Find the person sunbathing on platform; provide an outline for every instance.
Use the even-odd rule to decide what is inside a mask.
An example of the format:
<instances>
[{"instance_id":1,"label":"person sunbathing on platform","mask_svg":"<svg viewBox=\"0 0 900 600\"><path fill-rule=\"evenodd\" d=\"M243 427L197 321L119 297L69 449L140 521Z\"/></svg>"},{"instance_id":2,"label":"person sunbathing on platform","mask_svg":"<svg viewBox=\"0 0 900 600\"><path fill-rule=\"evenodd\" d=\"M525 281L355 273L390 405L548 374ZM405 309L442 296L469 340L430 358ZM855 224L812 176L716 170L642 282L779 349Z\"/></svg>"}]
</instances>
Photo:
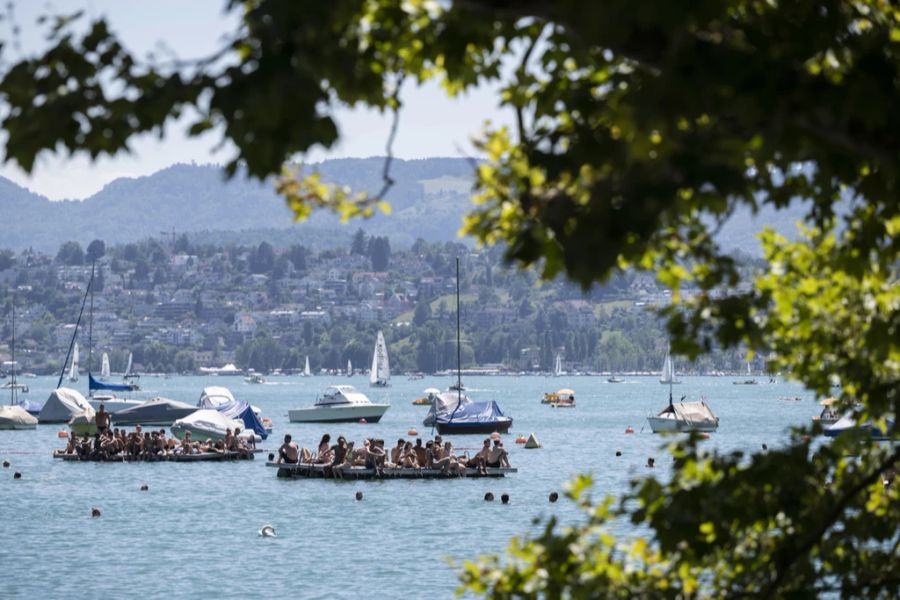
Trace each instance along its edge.
<instances>
[{"instance_id":1,"label":"person sunbathing on platform","mask_svg":"<svg viewBox=\"0 0 900 600\"><path fill-rule=\"evenodd\" d=\"M504 449L501 441L498 439L494 441L494 446L489 454L487 466L494 468L509 467L508 454L506 450Z\"/></svg>"},{"instance_id":2,"label":"person sunbathing on platform","mask_svg":"<svg viewBox=\"0 0 900 600\"><path fill-rule=\"evenodd\" d=\"M396 446L391 449L390 456L390 462L399 465L402 463L401 456L404 450L405 445L405 441L403 438L399 438Z\"/></svg>"},{"instance_id":3,"label":"person sunbathing on platform","mask_svg":"<svg viewBox=\"0 0 900 600\"><path fill-rule=\"evenodd\" d=\"M486 474L486 468L489 458L491 450L491 438L485 438L482 449L468 461L467 466L477 469L479 473Z\"/></svg>"},{"instance_id":4,"label":"person sunbathing on platform","mask_svg":"<svg viewBox=\"0 0 900 600\"><path fill-rule=\"evenodd\" d=\"M417 469L420 468L417 455L411 442L406 442L400 455L398 463L401 467L408 468L413 468Z\"/></svg>"},{"instance_id":5,"label":"person sunbathing on platform","mask_svg":"<svg viewBox=\"0 0 900 600\"><path fill-rule=\"evenodd\" d=\"M296 443L292 441L292 436L289 434L285 434L284 438L284 442L279 449L279 454L278 463L285 463L296 464L299 460L299 449Z\"/></svg>"},{"instance_id":6,"label":"person sunbathing on platform","mask_svg":"<svg viewBox=\"0 0 900 600\"><path fill-rule=\"evenodd\" d=\"M420 467L425 465L427 461L427 456L426 447L422 445L422 439L417 437L414 449L416 455L416 459Z\"/></svg>"},{"instance_id":7,"label":"person sunbathing on platform","mask_svg":"<svg viewBox=\"0 0 900 600\"><path fill-rule=\"evenodd\" d=\"M325 433L321 439L317 449L315 464L331 464L333 457L330 444L330 434Z\"/></svg>"},{"instance_id":8,"label":"person sunbathing on platform","mask_svg":"<svg viewBox=\"0 0 900 600\"><path fill-rule=\"evenodd\" d=\"M336 478L343 478L343 471L349 448L345 438L343 436L339 436L337 443L330 448L332 459L332 461L329 466L332 475Z\"/></svg>"},{"instance_id":9,"label":"person sunbathing on platform","mask_svg":"<svg viewBox=\"0 0 900 600\"><path fill-rule=\"evenodd\" d=\"M365 439L363 443L363 447L355 449L353 452L353 458L352 462L353 466L367 466L368 456L368 450L372 442L368 439Z\"/></svg>"}]
</instances>

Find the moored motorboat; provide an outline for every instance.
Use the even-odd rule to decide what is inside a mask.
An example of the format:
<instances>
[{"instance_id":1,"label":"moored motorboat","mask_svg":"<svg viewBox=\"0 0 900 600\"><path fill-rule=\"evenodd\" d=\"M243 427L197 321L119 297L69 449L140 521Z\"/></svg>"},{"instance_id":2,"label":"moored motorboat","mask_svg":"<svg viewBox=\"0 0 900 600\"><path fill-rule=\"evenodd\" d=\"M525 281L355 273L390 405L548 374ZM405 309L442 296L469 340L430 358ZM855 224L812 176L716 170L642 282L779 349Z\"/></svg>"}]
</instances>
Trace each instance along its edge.
<instances>
[{"instance_id":1,"label":"moored motorboat","mask_svg":"<svg viewBox=\"0 0 900 600\"><path fill-rule=\"evenodd\" d=\"M334 385L327 388L324 393L319 396L313 406L291 409L288 413L290 422L354 422L364 419L369 422L378 422L390 406L389 404L376 404L371 402L369 398L350 385Z\"/></svg>"},{"instance_id":2,"label":"moored motorboat","mask_svg":"<svg viewBox=\"0 0 900 600\"><path fill-rule=\"evenodd\" d=\"M190 431L192 440L199 441L211 439L216 440L224 439L228 429L235 430L244 428L243 422L228 417L216 410L208 409L200 409L188 416L175 421L170 428L173 435L179 439L183 439L186 432ZM241 436L256 438L253 432L242 431Z\"/></svg>"},{"instance_id":3,"label":"moored motorboat","mask_svg":"<svg viewBox=\"0 0 900 600\"><path fill-rule=\"evenodd\" d=\"M258 409L243 401L236 400L228 388L220 386L211 386L203 389L197 408L216 410L229 418L241 421L244 429L250 430L265 440L272 429L263 423Z\"/></svg>"},{"instance_id":4,"label":"moored motorboat","mask_svg":"<svg viewBox=\"0 0 900 600\"><path fill-rule=\"evenodd\" d=\"M841 417L834 408L834 406L837 402L835 398L827 398L820 401L820 404L823 408L820 414L811 418L814 423L818 423L823 427L827 427L833 425L839 421Z\"/></svg>"},{"instance_id":5,"label":"moored motorboat","mask_svg":"<svg viewBox=\"0 0 900 600\"><path fill-rule=\"evenodd\" d=\"M114 425L131 426L140 424L150 426L170 426L177 420L188 416L198 410L197 406L161 397L157 397L139 405L112 413L111 418Z\"/></svg>"},{"instance_id":6,"label":"moored motorboat","mask_svg":"<svg viewBox=\"0 0 900 600\"><path fill-rule=\"evenodd\" d=\"M694 432L713 432L717 430L719 422L718 418L703 400L695 402L683 402L684 396L678 404L673 402L672 388L670 383L668 406L655 415L651 415L647 419L653 433Z\"/></svg>"},{"instance_id":7,"label":"moored motorboat","mask_svg":"<svg viewBox=\"0 0 900 600\"><path fill-rule=\"evenodd\" d=\"M67 423L74 415L84 411L92 411L94 410L81 393L71 388L59 387L51 393L41 410L38 417L40 423Z\"/></svg>"},{"instance_id":8,"label":"moored motorboat","mask_svg":"<svg viewBox=\"0 0 900 600\"><path fill-rule=\"evenodd\" d=\"M891 439L890 433L894 428L894 419L886 419L887 428L884 430L868 422L858 423L856 419L853 415L844 415L833 424L825 428L824 434L828 437L835 437L852 432L857 432L863 434L868 433L872 440L877 441L887 441Z\"/></svg>"},{"instance_id":9,"label":"moored motorboat","mask_svg":"<svg viewBox=\"0 0 900 600\"><path fill-rule=\"evenodd\" d=\"M104 406L105 411L111 414L139 406L145 403L145 400L138 400L134 399L120 398L112 394L96 394L89 397L88 401L94 410L99 410L100 405Z\"/></svg>"},{"instance_id":10,"label":"moored motorboat","mask_svg":"<svg viewBox=\"0 0 900 600\"><path fill-rule=\"evenodd\" d=\"M38 423L38 419L26 411L22 406L17 404L13 405L4 405L0 406L0 430L20 430L35 429Z\"/></svg>"},{"instance_id":11,"label":"moored motorboat","mask_svg":"<svg viewBox=\"0 0 900 600\"><path fill-rule=\"evenodd\" d=\"M431 406L433 402L433 396L439 395L441 392L436 388L431 387L424 390L424 396L419 397L412 401L412 404L418 406Z\"/></svg>"}]
</instances>

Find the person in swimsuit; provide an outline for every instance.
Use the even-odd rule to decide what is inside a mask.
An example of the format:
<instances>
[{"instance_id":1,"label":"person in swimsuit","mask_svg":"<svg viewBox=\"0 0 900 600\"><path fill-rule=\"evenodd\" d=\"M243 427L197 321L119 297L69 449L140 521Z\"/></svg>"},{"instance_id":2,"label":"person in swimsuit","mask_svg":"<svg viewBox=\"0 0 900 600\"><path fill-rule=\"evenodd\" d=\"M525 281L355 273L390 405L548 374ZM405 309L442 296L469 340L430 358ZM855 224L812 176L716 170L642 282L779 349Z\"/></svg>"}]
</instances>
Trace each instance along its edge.
<instances>
[{"instance_id":1,"label":"person in swimsuit","mask_svg":"<svg viewBox=\"0 0 900 600\"><path fill-rule=\"evenodd\" d=\"M419 465L416 453L411 442L406 442L400 457L399 465L405 468L414 468L418 469Z\"/></svg>"},{"instance_id":2,"label":"person in swimsuit","mask_svg":"<svg viewBox=\"0 0 900 600\"><path fill-rule=\"evenodd\" d=\"M342 478L345 462L348 452L348 446L344 436L339 436L335 445L330 448L330 453L333 458L329 466L332 474L335 478Z\"/></svg>"},{"instance_id":3,"label":"person in swimsuit","mask_svg":"<svg viewBox=\"0 0 900 600\"><path fill-rule=\"evenodd\" d=\"M97 412L95 416L95 422L99 433L105 433L109 429L110 421L110 415L105 411L105 407L103 403L101 403Z\"/></svg>"},{"instance_id":4,"label":"person in swimsuit","mask_svg":"<svg viewBox=\"0 0 900 600\"><path fill-rule=\"evenodd\" d=\"M417 463L421 466L425 465L427 461L427 457L426 448L422 444L422 439L417 437L414 449L416 456Z\"/></svg>"},{"instance_id":5,"label":"person in swimsuit","mask_svg":"<svg viewBox=\"0 0 900 600\"><path fill-rule=\"evenodd\" d=\"M399 438L396 446L392 448L390 455L390 461L396 465L401 465L401 456L404 450L405 443L405 439Z\"/></svg>"},{"instance_id":6,"label":"person in swimsuit","mask_svg":"<svg viewBox=\"0 0 900 600\"><path fill-rule=\"evenodd\" d=\"M507 452L503 447L501 440L494 440L494 446L489 455L487 466L492 468L509 467L508 454Z\"/></svg>"},{"instance_id":7,"label":"person in swimsuit","mask_svg":"<svg viewBox=\"0 0 900 600\"><path fill-rule=\"evenodd\" d=\"M289 434L285 434L284 438L284 442L279 449L279 454L278 463L287 463L294 464L299 461L299 450L297 444L292 441L292 436Z\"/></svg>"},{"instance_id":8,"label":"person in swimsuit","mask_svg":"<svg viewBox=\"0 0 900 600\"><path fill-rule=\"evenodd\" d=\"M316 464L328 464L332 463L332 457L333 459L332 450L330 444L330 434L325 433L321 439L317 449Z\"/></svg>"}]
</instances>

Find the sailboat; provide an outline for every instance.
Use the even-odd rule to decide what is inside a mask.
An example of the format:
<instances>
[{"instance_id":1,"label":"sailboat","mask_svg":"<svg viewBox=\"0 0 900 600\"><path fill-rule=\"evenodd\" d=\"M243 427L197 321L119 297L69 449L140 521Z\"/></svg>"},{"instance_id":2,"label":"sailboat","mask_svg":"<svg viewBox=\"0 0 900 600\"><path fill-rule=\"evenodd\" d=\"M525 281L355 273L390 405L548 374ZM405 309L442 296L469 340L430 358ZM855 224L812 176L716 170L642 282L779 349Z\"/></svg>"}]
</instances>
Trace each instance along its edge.
<instances>
[{"instance_id":1,"label":"sailboat","mask_svg":"<svg viewBox=\"0 0 900 600\"><path fill-rule=\"evenodd\" d=\"M382 331L379 330L377 335L376 342L373 354L373 360L370 372L370 385L373 387L389 387L390 373L389 361L386 343Z\"/></svg>"},{"instance_id":2,"label":"sailboat","mask_svg":"<svg viewBox=\"0 0 900 600\"><path fill-rule=\"evenodd\" d=\"M555 360L553 376L558 377L565 374L562 368L562 363L561 354L557 353Z\"/></svg>"},{"instance_id":3,"label":"sailboat","mask_svg":"<svg viewBox=\"0 0 900 600\"><path fill-rule=\"evenodd\" d=\"M673 391L672 386L677 383L674 379L674 372L671 366L670 352L667 347L666 360L669 367L669 399L668 406L655 415L648 416L647 421L654 433L688 432L712 432L717 429L719 420L702 398L699 402L684 402L684 395L678 403L673 403ZM663 376L667 373L664 365Z\"/></svg>"},{"instance_id":4,"label":"sailboat","mask_svg":"<svg viewBox=\"0 0 900 600\"><path fill-rule=\"evenodd\" d=\"M133 353L129 352L126 369L123 376L123 380L131 382L135 389L138 389L132 381L134 379L140 379L140 374L133 372Z\"/></svg>"},{"instance_id":5,"label":"sailboat","mask_svg":"<svg viewBox=\"0 0 900 600\"><path fill-rule=\"evenodd\" d=\"M101 374L100 372L101 377L108 378L111 376L111 372L109 359L108 355L105 351L102 355L101 366Z\"/></svg>"},{"instance_id":6,"label":"sailboat","mask_svg":"<svg viewBox=\"0 0 900 600\"><path fill-rule=\"evenodd\" d=\"M302 376L307 377L311 376L310 365L308 355L307 355L305 359L305 364Z\"/></svg>"},{"instance_id":7,"label":"sailboat","mask_svg":"<svg viewBox=\"0 0 900 600\"><path fill-rule=\"evenodd\" d=\"M79 347L77 342L75 342L73 356L71 365L68 376L68 380L71 382L77 382L79 375Z\"/></svg>"},{"instance_id":8,"label":"sailboat","mask_svg":"<svg viewBox=\"0 0 900 600\"><path fill-rule=\"evenodd\" d=\"M10 380L8 384L10 391L10 406L0 406L0 429L14 430L35 429L39 420L32 415L18 402L17 393L22 385L16 382L17 364L15 357L15 299L13 299L12 308L12 337L10 346L11 350L11 360L8 364L10 369ZM27 392L27 387L22 391Z\"/></svg>"},{"instance_id":9,"label":"sailboat","mask_svg":"<svg viewBox=\"0 0 900 600\"><path fill-rule=\"evenodd\" d=\"M682 383L676 377L673 362L670 351L670 345L667 345L667 348L662 369L661 379L659 380L661 384L667 384L672 385Z\"/></svg>"},{"instance_id":10,"label":"sailboat","mask_svg":"<svg viewBox=\"0 0 900 600\"><path fill-rule=\"evenodd\" d=\"M756 379L752 377L751 366L749 360L747 363L747 379L743 380L739 380L733 381L733 385L755 385L758 383Z\"/></svg>"},{"instance_id":11,"label":"sailboat","mask_svg":"<svg viewBox=\"0 0 900 600\"><path fill-rule=\"evenodd\" d=\"M348 377L352 377L353 373L352 363L350 359L348 359L347 366L347 375Z\"/></svg>"},{"instance_id":12,"label":"sailboat","mask_svg":"<svg viewBox=\"0 0 900 600\"><path fill-rule=\"evenodd\" d=\"M94 265L92 264L91 277L88 286L90 297L88 348L88 389L89 393L88 402L96 411L103 404L106 411L111 413L141 404L143 401L124 399L120 399L111 393L97 395L94 391L109 392L123 392L132 391L132 386L127 383L112 383L107 381L95 379L91 371L92 365L91 357L92 353L93 298ZM108 377L108 375L102 375L103 371L109 369L108 356L104 353L104 363L101 367L101 377Z\"/></svg>"},{"instance_id":13,"label":"sailboat","mask_svg":"<svg viewBox=\"0 0 900 600\"><path fill-rule=\"evenodd\" d=\"M425 424L435 426L440 434L489 434L493 432L506 433L512 425L512 418L504 415L496 401L474 402L462 394L461 369L460 303L459 299L459 258L456 262L457 334L457 393L448 392L435 397L429 414L425 420Z\"/></svg>"}]
</instances>

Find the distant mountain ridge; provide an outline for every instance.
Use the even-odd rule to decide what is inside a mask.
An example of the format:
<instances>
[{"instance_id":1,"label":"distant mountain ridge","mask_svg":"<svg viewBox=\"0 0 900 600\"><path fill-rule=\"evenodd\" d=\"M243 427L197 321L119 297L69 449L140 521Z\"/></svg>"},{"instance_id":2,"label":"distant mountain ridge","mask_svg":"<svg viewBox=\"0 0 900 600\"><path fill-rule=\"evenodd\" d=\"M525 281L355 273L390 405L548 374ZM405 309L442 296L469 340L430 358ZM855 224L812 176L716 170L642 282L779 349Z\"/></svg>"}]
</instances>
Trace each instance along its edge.
<instances>
[{"instance_id":1,"label":"distant mountain ridge","mask_svg":"<svg viewBox=\"0 0 900 600\"><path fill-rule=\"evenodd\" d=\"M390 173L395 182L385 198L392 204L392 214L342 224L337 216L320 211L305 223L293 223L292 214L271 184L237 176L228 181L218 165L176 164L145 177L117 179L84 200L51 201L0 176L0 212L8 223L0 239L0 247L18 250L30 247L53 254L64 241L75 240L85 246L95 238L113 245L172 233L214 238L218 232L245 241L274 238L284 243L305 243L306 238L345 241L360 226L370 234L390 235L392 244L405 247L419 237L433 241L455 240L464 214L471 210L470 195L473 178L473 164L466 158L429 158L416 160L394 159ZM718 236L726 248L738 248L750 254L759 254L755 234L764 225L771 225L783 233L794 235L793 223L802 215L797 208L776 213L766 208L756 215L738 210ZM323 180L374 193L381 188L384 157L331 159L314 166L322 173Z\"/></svg>"}]
</instances>

